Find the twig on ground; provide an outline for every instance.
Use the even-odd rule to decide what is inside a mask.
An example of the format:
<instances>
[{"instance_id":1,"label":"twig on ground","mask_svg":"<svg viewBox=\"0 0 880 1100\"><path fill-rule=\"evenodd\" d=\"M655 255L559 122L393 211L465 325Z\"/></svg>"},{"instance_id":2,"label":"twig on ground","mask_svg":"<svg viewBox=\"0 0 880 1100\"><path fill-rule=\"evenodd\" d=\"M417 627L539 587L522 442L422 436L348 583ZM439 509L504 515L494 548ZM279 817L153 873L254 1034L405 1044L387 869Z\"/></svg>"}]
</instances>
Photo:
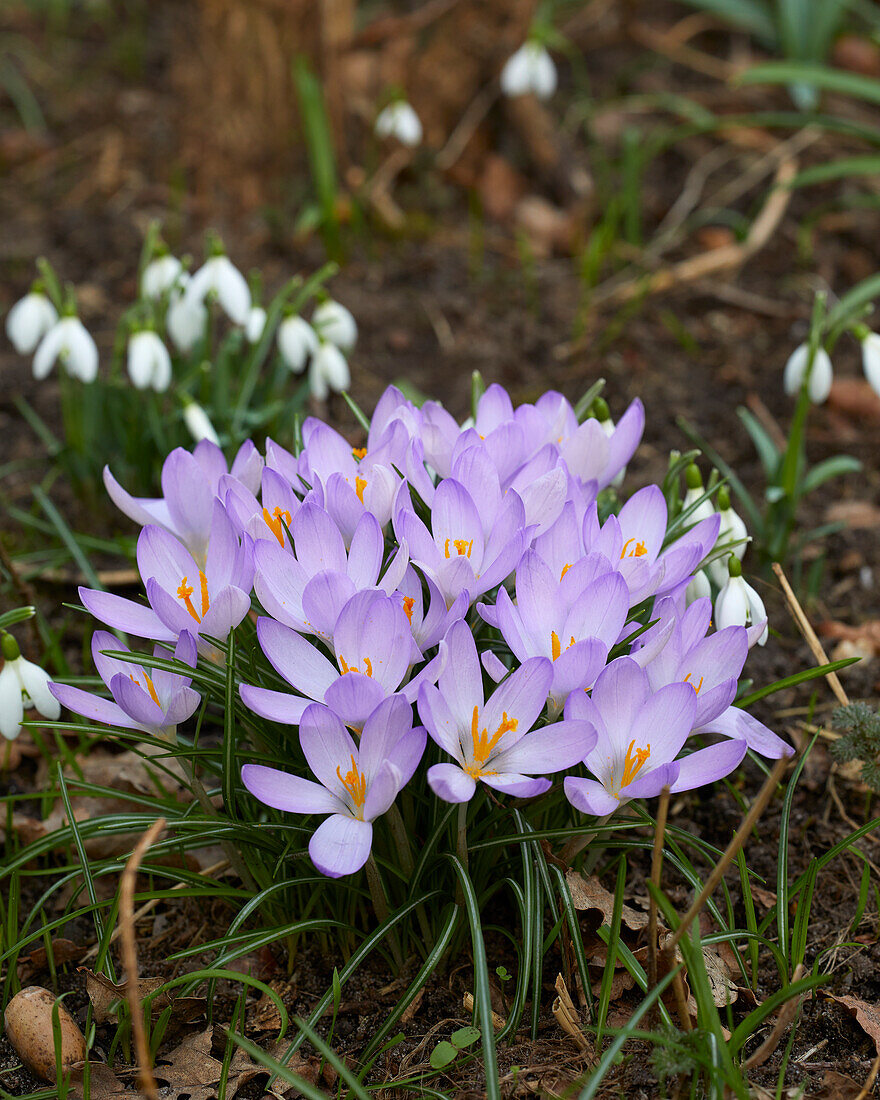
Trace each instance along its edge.
<instances>
[{"instance_id":1,"label":"twig on ground","mask_svg":"<svg viewBox=\"0 0 880 1100\"><path fill-rule=\"evenodd\" d=\"M130 1012L138 1066L138 1079L140 1088L150 1100L159 1100L159 1092L150 1062L150 1056L138 986L138 970L134 912L134 887L138 868L145 853L166 825L165 818L158 818L146 831L136 846L122 873L120 884L119 921L122 943L122 954L125 971L125 992Z\"/></svg>"},{"instance_id":2,"label":"twig on ground","mask_svg":"<svg viewBox=\"0 0 880 1100\"><path fill-rule=\"evenodd\" d=\"M880 1054L879 1052L873 1063L868 1077L864 1085L854 1100L865 1100L871 1092L875 1081L880 1070Z\"/></svg>"}]
</instances>

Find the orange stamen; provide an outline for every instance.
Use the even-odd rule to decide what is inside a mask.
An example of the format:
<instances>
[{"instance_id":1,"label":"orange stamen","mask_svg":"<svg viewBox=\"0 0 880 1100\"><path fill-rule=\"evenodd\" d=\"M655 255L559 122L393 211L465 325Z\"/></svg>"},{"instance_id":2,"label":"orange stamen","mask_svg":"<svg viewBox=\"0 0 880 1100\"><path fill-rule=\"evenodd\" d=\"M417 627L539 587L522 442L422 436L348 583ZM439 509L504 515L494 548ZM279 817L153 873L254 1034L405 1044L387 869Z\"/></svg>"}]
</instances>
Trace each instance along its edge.
<instances>
[{"instance_id":1,"label":"orange stamen","mask_svg":"<svg viewBox=\"0 0 880 1100\"><path fill-rule=\"evenodd\" d=\"M473 762L464 767L465 772L476 779L483 775L493 775L498 773L482 769L503 734L517 730L518 720L509 718L505 711L501 722L490 738L487 728L479 729L479 710L477 705L474 705L471 726L472 750Z\"/></svg>"},{"instance_id":2,"label":"orange stamen","mask_svg":"<svg viewBox=\"0 0 880 1100\"><path fill-rule=\"evenodd\" d=\"M637 541L635 537L630 537L625 543L622 549L620 557L622 559L626 557L639 557L647 554L646 544L642 541ZM627 549L632 542L636 542L635 548L627 553Z\"/></svg>"},{"instance_id":3,"label":"orange stamen","mask_svg":"<svg viewBox=\"0 0 880 1100\"><path fill-rule=\"evenodd\" d=\"M361 672L357 665L349 665L343 656L339 655L338 659L343 675L350 673L357 673L371 677L373 674L371 661L369 657L364 657L365 672Z\"/></svg>"},{"instance_id":4,"label":"orange stamen","mask_svg":"<svg viewBox=\"0 0 880 1100\"><path fill-rule=\"evenodd\" d=\"M366 796L366 778L359 770L355 758L351 755L351 767L344 777L341 773L340 765L336 769L336 774L349 794L357 810L357 817L361 820Z\"/></svg>"},{"instance_id":5,"label":"orange stamen","mask_svg":"<svg viewBox=\"0 0 880 1100\"><path fill-rule=\"evenodd\" d=\"M201 619L196 611L192 603L191 599L194 589L187 584L187 576L184 576L177 590L177 597L183 601L188 612L197 623L201 623Z\"/></svg>"},{"instance_id":6,"label":"orange stamen","mask_svg":"<svg viewBox=\"0 0 880 1100\"><path fill-rule=\"evenodd\" d=\"M153 701L155 702L157 706L162 706L159 702L152 678L144 671L144 677L146 684L146 688ZM140 686L140 682L133 674L129 674L132 681Z\"/></svg>"},{"instance_id":7,"label":"orange stamen","mask_svg":"<svg viewBox=\"0 0 880 1100\"><path fill-rule=\"evenodd\" d=\"M554 661L558 659L562 652L561 643L559 637L554 630L551 634L551 652L552 660ZM574 636L571 636L566 651L570 648L575 645L575 640Z\"/></svg>"},{"instance_id":8,"label":"orange stamen","mask_svg":"<svg viewBox=\"0 0 880 1100\"><path fill-rule=\"evenodd\" d=\"M414 603L415 602L413 597L404 597L403 602L403 608L411 625L412 619Z\"/></svg>"},{"instance_id":9,"label":"orange stamen","mask_svg":"<svg viewBox=\"0 0 880 1100\"><path fill-rule=\"evenodd\" d=\"M621 789L632 783L638 774L645 762L650 756L651 747L649 743L645 749L635 748L635 757L632 756L635 740L632 740L628 747L624 763L624 768L623 775L620 786Z\"/></svg>"},{"instance_id":10,"label":"orange stamen","mask_svg":"<svg viewBox=\"0 0 880 1100\"><path fill-rule=\"evenodd\" d=\"M568 563L563 566L560 577L560 581L563 579L569 569L570 570L572 567L572 563Z\"/></svg>"},{"instance_id":11,"label":"orange stamen","mask_svg":"<svg viewBox=\"0 0 880 1100\"><path fill-rule=\"evenodd\" d=\"M291 515L289 511L285 510L281 510L280 506L276 506L271 516L267 508L263 507L263 516L266 523L275 536L280 545L284 546L284 529L282 521L289 527L291 520Z\"/></svg>"},{"instance_id":12,"label":"orange stamen","mask_svg":"<svg viewBox=\"0 0 880 1100\"><path fill-rule=\"evenodd\" d=\"M207 579L204 573L199 569L201 604L201 608L202 618L207 612L210 605L209 599Z\"/></svg>"},{"instance_id":13,"label":"orange stamen","mask_svg":"<svg viewBox=\"0 0 880 1100\"><path fill-rule=\"evenodd\" d=\"M367 448L366 447L362 448L352 448L352 453L355 458L359 460L365 457L367 453Z\"/></svg>"},{"instance_id":14,"label":"orange stamen","mask_svg":"<svg viewBox=\"0 0 880 1100\"><path fill-rule=\"evenodd\" d=\"M366 478L356 477L355 483L356 491L359 500L363 505L364 499L364 491L367 486L367 482Z\"/></svg>"},{"instance_id":15,"label":"orange stamen","mask_svg":"<svg viewBox=\"0 0 880 1100\"><path fill-rule=\"evenodd\" d=\"M701 676L698 683L694 684L691 680L691 673L689 673L684 677L684 682L689 683L694 688L695 694L699 695L699 693L702 687L704 678Z\"/></svg>"}]
</instances>

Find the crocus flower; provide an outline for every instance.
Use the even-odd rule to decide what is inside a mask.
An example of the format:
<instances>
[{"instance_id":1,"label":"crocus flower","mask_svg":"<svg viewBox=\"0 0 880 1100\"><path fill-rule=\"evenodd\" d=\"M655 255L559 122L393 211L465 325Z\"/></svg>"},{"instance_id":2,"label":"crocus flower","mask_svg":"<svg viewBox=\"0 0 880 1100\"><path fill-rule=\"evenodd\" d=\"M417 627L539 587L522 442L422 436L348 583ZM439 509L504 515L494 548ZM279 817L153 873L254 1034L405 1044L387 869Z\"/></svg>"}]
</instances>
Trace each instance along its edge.
<instances>
[{"instance_id":1,"label":"crocus flower","mask_svg":"<svg viewBox=\"0 0 880 1100\"><path fill-rule=\"evenodd\" d=\"M141 295L145 298L157 300L177 285L179 279L183 271L182 263L174 256L167 252L154 258L144 267L141 279Z\"/></svg>"},{"instance_id":2,"label":"crocus flower","mask_svg":"<svg viewBox=\"0 0 880 1100\"><path fill-rule=\"evenodd\" d=\"M205 440L215 445L219 445L219 438L204 408L200 405L193 401L185 401L183 409L183 420L193 439L199 442Z\"/></svg>"},{"instance_id":3,"label":"crocus flower","mask_svg":"<svg viewBox=\"0 0 880 1100\"><path fill-rule=\"evenodd\" d=\"M339 302L329 299L316 307L312 316L312 326L323 339L333 344L347 355L354 349L358 334L357 324L351 312Z\"/></svg>"},{"instance_id":4,"label":"crocus flower","mask_svg":"<svg viewBox=\"0 0 880 1100\"><path fill-rule=\"evenodd\" d=\"M167 349L158 335L149 329L133 333L128 344L127 369L132 382L138 389L152 388L157 392L164 392L170 384L172 375L171 359Z\"/></svg>"},{"instance_id":5,"label":"crocus flower","mask_svg":"<svg viewBox=\"0 0 880 1100\"><path fill-rule=\"evenodd\" d=\"M359 871L369 857L372 841L372 822L386 812L414 772L424 752L426 737L423 727L412 727L412 707L404 698L396 694L381 702L366 720L357 745L336 715L326 707L314 703L305 709L299 727L300 742L308 764L318 783L265 765L249 764L242 767L242 780L250 792L265 804L290 813L331 815L316 829L309 842L310 857L320 872L334 878Z\"/></svg>"},{"instance_id":6,"label":"crocus flower","mask_svg":"<svg viewBox=\"0 0 880 1100\"><path fill-rule=\"evenodd\" d=\"M880 334L873 332L867 332L861 340L862 365L865 377L875 392L880 396Z\"/></svg>"},{"instance_id":7,"label":"crocus flower","mask_svg":"<svg viewBox=\"0 0 880 1100\"><path fill-rule=\"evenodd\" d=\"M291 315L284 318L279 325L276 338L279 351L286 365L296 374L304 370L309 359L317 350L319 343L317 333L303 317Z\"/></svg>"},{"instance_id":8,"label":"crocus flower","mask_svg":"<svg viewBox=\"0 0 880 1100\"><path fill-rule=\"evenodd\" d=\"M43 716L55 722L60 716L60 706L50 690L51 679L42 668L22 657L18 644L11 634L3 632L0 636L0 648L4 661L0 674L0 734L8 740L14 740L21 733L24 710L34 708Z\"/></svg>"},{"instance_id":9,"label":"crocus flower","mask_svg":"<svg viewBox=\"0 0 880 1100\"><path fill-rule=\"evenodd\" d=\"M259 306L252 306L248 313L247 319L245 325L245 332L246 338L250 344L256 344L262 336L265 329L267 315L266 310Z\"/></svg>"},{"instance_id":10,"label":"crocus flower","mask_svg":"<svg viewBox=\"0 0 880 1100\"><path fill-rule=\"evenodd\" d=\"M555 65L547 50L538 41L528 40L506 61L500 77L501 89L506 96L513 97L531 93L540 99L549 99L554 93L557 86L557 74Z\"/></svg>"},{"instance_id":11,"label":"crocus flower","mask_svg":"<svg viewBox=\"0 0 880 1100\"><path fill-rule=\"evenodd\" d=\"M418 116L410 104L404 100L395 100L380 111L375 122L375 132L378 137L383 138L393 137L403 145L412 148L418 146L422 140L422 125Z\"/></svg>"},{"instance_id":12,"label":"crocus flower","mask_svg":"<svg viewBox=\"0 0 880 1100\"><path fill-rule=\"evenodd\" d=\"M261 647L278 674L301 694L295 695L246 684L240 686L240 695L246 705L263 717L286 724L297 724L311 701L324 702L350 727L360 731L368 717L383 699L397 692L405 678L416 654L407 616L399 602L372 589L356 593L343 607L332 630L335 664L298 632L270 618L258 618L257 633ZM439 672L439 664L437 657L400 689L410 702L415 699L420 683Z\"/></svg>"},{"instance_id":13,"label":"crocus flower","mask_svg":"<svg viewBox=\"0 0 880 1100\"><path fill-rule=\"evenodd\" d=\"M468 624L462 620L452 625L443 643L448 655L437 686L422 684L418 699L419 714L433 740L457 762L432 765L426 777L436 796L452 804L471 800L478 780L499 791L518 797L531 797L542 793L550 787L549 779L535 777L569 768L595 745L595 735L585 722L565 720L531 731L544 707L552 680L552 662L542 657L530 658L504 680L486 701L484 697L481 669L473 634Z\"/></svg>"},{"instance_id":14,"label":"crocus flower","mask_svg":"<svg viewBox=\"0 0 880 1100\"><path fill-rule=\"evenodd\" d=\"M149 672L136 660L127 661L105 655L102 650L121 651L129 649L110 632L96 630L92 639L92 655L98 674L111 691L112 701L70 685L52 684L50 690L60 704L74 712L104 725L141 730L158 736L190 718L201 702L200 694L192 689L190 677L160 669ZM194 668L197 660L196 642L188 631L182 631L174 653L176 659ZM169 657L168 651L156 645L153 656L165 658Z\"/></svg>"},{"instance_id":15,"label":"crocus flower","mask_svg":"<svg viewBox=\"0 0 880 1100\"><path fill-rule=\"evenodd\" d=\"M400 600L410 623L413 638L420 651L424 653L436 646L443 639L451 625L466 614L468 609L468 593L462 592L449 608L442 594L430 577L424 577L424 583L428 592L428 601L426 607L423 592L423 582L411 565L407 565L405 572L392 594Z\"/></svg>"},{"instance_id":16,"label":"crocus flower","mask_svg":"<svg viewBox=\"0 0 880 1100\"><path fill-rule=\"evenodd\" d=\"M565 708L566 718L588 722L597 734L596 747L586 755L584 763L596 779L567 776L564 782L565 795L576 808L597 817L607 816L630 799L657 796L666 784L674 793L707 784L729 774L742 760L747 748L744 741L725 740L676 761L693 727L697 697L691 683L671 683L652 693L648 674L630 657L620 657L608 664L598 678L590 696L580 691L571 694Z\"/></svg>"},{"instance_id":17,"label":"crocus flower","mask_svg":"<svg viewBox=\"0 0 880 1100\"><path fill-rule=\"evenodd\" d=\"M138 539L137 550L138 568L145 585L149 606L110 593L80 588L79 593L84 605L100 621L113 628L141 637L161 641L176 641L183 631L189 631L207 654L214 655L213 647L202 641L202 634L223 640L250 610L250 595L253 579L253 550L251 540L246 536L240 541L220 501L215 499L206 560L203 568L181 542L161 527L150 525L144 527Z\"/></svg>"},{"instance_id":18,"label":"crocus flower","mask_svg":"<svg viewBox=\"0 0 880 1100\"><path fill-rule=\"evenodd\" d=\"M194 273L186 286L185 295L190 304L205 301L209 295L215 295L221 307L234 324L245 325L251 305L251 294L246 279L224 253L210 256L199 270Z\"/></svg>"},{"instance_id":19,"label":"crocus flower","mask_svg":"<svg viewBox=\"0 0 880 1100\"><path fill-rule=\"evenodd\" d=\"M817 405L823 403L829 395L833 379L832 361L824 347L819 346L816 350L809 376L808 389L810 400ZM800 390L808 368L810 348L806 342L796 348L789 357L785 365L783 381L785 392L790 395L796 395Z\"/></svg>"},{"instance_id":20,"label":"crocus flower","mask_svg":"<svg viewBox=\"0 0 880 1100\"><path fill-rule=\"evenodd\" d=\"M207 308L202 300L194 298L185 293L191 277L186 273L182 273L171 293L165 320L167 333L179 351L187 355L205 334L208 319Z\"/></svg>"},{"instance_id":21,"label":"crocus flower","mask_svg":"<svg viewBox=\"0 0 880 1100\"><path fill-rule=\"evenodd\" d=\"M765 627L757 639L757 644L762 646L766 643L769 633L766 610L760 597L753 587L746 582L742 576L742 567L735 557L731 556L728 563L729 578L716 597L715 606L716 619L719 629L729 625L754 626L763 622Z\"/></svg>"},{"instance_id":22,"label":"crocus flower","mask_svg":"<svg viewBox=\"0 0 880 1100\"><path fill-rule=\"evenodd\" d=\"M318 401L326 401L330 392L342 392L350 388L351 378L349 367L344 355L334 343L322 340L312 356L309 368L309 385L312 396Z\"/></svg>"},{"instance_id":23,"label":"crocus flower","mask_svg":"<svg viewBox=\"0 0 880 1100\"><path fill-rule=\"evenodd\" d=\"M36 379L43 379L48 375L57 358L61 361L68 374L85 383L94 382L98 367L98 351L94 340L77 317L68 315L60 318L43 336L36 350L33 362L33 374Z\"/></svg>"},{"instance_id":24,"label":"crocus flower","mask_svg":"<svg viewBox=\"0 0 880 1100\"><path fill-rule=\"evenodd\" d=\"M13 305L6 318L6 332L16 351L20 354L30 354L58 321L58 314L50 299L40 290L34 289Z\"/></svg>"}]
</instances>

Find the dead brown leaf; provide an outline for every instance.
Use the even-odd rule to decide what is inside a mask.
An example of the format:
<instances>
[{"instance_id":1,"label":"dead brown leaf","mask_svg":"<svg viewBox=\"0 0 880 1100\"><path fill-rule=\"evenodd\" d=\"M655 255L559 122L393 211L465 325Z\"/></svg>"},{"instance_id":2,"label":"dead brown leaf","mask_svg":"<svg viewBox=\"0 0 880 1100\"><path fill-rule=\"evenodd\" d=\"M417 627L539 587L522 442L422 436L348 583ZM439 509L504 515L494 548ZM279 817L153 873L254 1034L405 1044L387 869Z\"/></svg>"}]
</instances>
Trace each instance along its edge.
<instances>
[{"instance_id":1,"label":"dead brown leaf","mask_svg":"<svg viewBox=\"0 0 880 1100\"><path fill-rule=\"evenodd\" d=\"M834 380L827 401L827 407L844 415L849 419L865 423L880 423L880 398L865 379L841 377Z\"/></svg>"},{"instance_id":2,"label":"dead brown leaf","mask_svg":"<svg viewBox=\"0 0 880 1100\"><path fill-rule=\"evenodd\" d=\"M614 896L604 888L596 877L585 878L579 873L570 869L566 874L566 881L570 891L574 907L581 911L598 911L602 917L601 923L610 925L614 906ZM649 916L624 904L622 910L622 924L631 931L639 931L647 927Z\"/></svg>"},{"instance_id":3,"label":"dead brown leaf","mask_svg":"<svg viewBox=\"0 0 880 1100\"><path fill-rule=\"evenodd\" d=\"M880 508L868 501L855 500L851 501L839 501L832 504L825 510L825 521L831 523L842 523L852 529L874 529L880 527Z\"/></svg>"},{"instance_id":4,"label":"dead brown leaf","mask_svg":"<svg viewBox=\"0 0 880 1100\"><path fill-rule=\"evenodd\" d=\"M836 995L823 992L823 996L842 1006L849 1014L853 1016L868 1036L873 1040L876 1050L880 1055L880 1006L872 1004L851 995Z\"/></svg>"},{"instance_id":5,"label":"dead brown leaf","mask_svg":"<svg viewBox=\"0 0 880 1100\"><path fill-rule=\"evenodd\" d=\"M72 1068L69 1095L76 1100L100 1100L107 1100L126 1092L126 1085L106 1063L91 1061L79 1063ZM85 1084L85 1073L87 1064L89 1072L88 1093Z\"/></svg>"},{"instance_id":6,"label":"dead brown leaf","mask_svg":"<svg viewBox=\"0 0 880 1100\"><path fill-rule=\"evenodd\" d=\"M84 967L79 967L79 972L84 974L87 992L92 1003L97 1024L116 1015L116 1010L111 1007L117 1002L124 1002L126 997L126 983L116 984L102 974L98 974ZM205 1012L205 998L197 997L176 997L166 992L152 998L150 1004L152 1014L156 1015L173 1004L178 1023L191 1022ZM158 990L166 981L161 977L145 977L138 979L138 995L141 1000Z\"/></svg>"}]
</instances>

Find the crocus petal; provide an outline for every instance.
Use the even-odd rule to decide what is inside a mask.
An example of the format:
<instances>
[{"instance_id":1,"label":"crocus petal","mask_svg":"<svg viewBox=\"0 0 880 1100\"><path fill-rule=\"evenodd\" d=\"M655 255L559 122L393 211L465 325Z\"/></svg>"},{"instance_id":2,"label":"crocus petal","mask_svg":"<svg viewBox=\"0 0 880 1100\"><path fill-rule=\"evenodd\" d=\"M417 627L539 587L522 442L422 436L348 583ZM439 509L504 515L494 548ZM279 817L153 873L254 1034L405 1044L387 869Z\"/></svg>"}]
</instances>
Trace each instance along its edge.
<instances>
[{"instance_id":1,"label":"crocus petal","mask_svg":"<svg viewBox=\"0 0 880 1100\"><path fill-rule=\"evenodd\" d=\"M749 713L732 705L725 711L694 732L714 732L730 738L745 741L750 749L768 758L775 759L793 755L794 749Z\"/></svg>"},{"instance_id":2,"label":"crocus petal","mask_svg":"<svg viewBox=\"0 0 880 1100\"><path fill-rule=\"evenodd\" d=\"M443 749L460 763L465 763L461 747L459 727L442 692L432 685L422 684L419 691L418 700L419 715L432 739Z\"/></svg>"},{"instance_id":3,"label":"crocus petal","mask_svg":"<svg viewBox=\"0 0 880 1100\"><path fill-rule=\"evenodd\" d=\"M78 591L82 603L95 618L114 629L121 630L139 637L160 641L176 641L179 631L172 631L163 622L152 608L110 593L80 587Z\"/></svg>"},{"instance_id":4,"label":"crocus petal","mask_svg":"<svg viewBox=\"0 0 880 1100\"><path fill-rule=\"evenodd\" d=\"M427 773L428 783L434 793L444 801L451 803L460 803L469 801L473 796L476 789L476 781L459 767L450 763L442 763L432 766Z\"/></svg>"},{"instance_id":5,"label":"crocus petal","mask_svg":"<svg viewBox=\"0 0 880 1100\"><path fill-rule=\"evenodd\" d=\"M496 774L484 774L480 780L494 789L518 798L528 798L537 796L546 792L552 785L550 780L545 778L535 778L513 772L500 772Z\"/></svg>"},{"instance_id":6,"label":"crocus petal","mask_svg":"<svg viewBox=\"0 0 880 1100\"><path fill-rule=\"evenodd\" d=\"M360 730L368 718L387 695L381 685L375 679L356 672L352 672L338 677L327 689L324 695L325 702L346 724L355 729Z\"/></svg>"},{"instance_id":7,"label":"crocus petal","mask_svg":"<svg viewBox=\"0 0 880 1100\"><path fill-rule=\"evenodd\" d=\"M709 784L729 774L739 765L745 755L748 747L745 741L727 740L697 751L677 761L680 773L671 788L672 793L688 790Z\"/></svg>"},{"instance_id":8,"label":"crocus petal","mask_svg":"<svg viewBox=\"0 0 880 1100\"><path fill-rule=\"evenodd\" d=\"M239 693L246 706L262 717L268 720L291 725L298 725L305 710L314 700L295 695L241 683Z\"/></svg>"},{"instance_id":9,"label":"crocus petal","mask_svg":"<svg viewBox=\"0 0 880 1100\"><path fill-rule=\"evenodd\" d=\"M338 677L338 671L318 649L296 632L271 619L261 617L257 623L257 632L261 647L276 671L294 687L315 699L322 699L328 687Z\"/></svg>"},{"instance_id":10,"label":"crocus petal","mask_svg":"<svg viewBox=\"0 0 880 1100\"><path fill-rule=\"evenodd\" d=\"M114 702L69 685L53 684L51 690L59 704L73 712L103 725L112 726L129 729L144 729L143 725L139 723ZM0 712L2 712L2 700L0 700Z\"/></svg>"},{"instance_id":11,"label":"crocus petal","mask_svg":"<svg viewBox=\"0 0 880 1100\"><path fill-rule=\"evenodd\" d=\"M585 813L598 817L605 817L615 812L620 806L620 800L607 792L603 785L595 780L570 776L565 778L563 786L566 797L573 806Z\"/></svg>"},{"instance_id":12,"label":"crocus petal","mask_svg":"<svg viewBox=\"0 0 880 1100\"><path fill-rule=\"evenodd\" d=\"M336 878L356 872L366 863L370 853L373 832L371 823L340 814L334 814L326 819L316 830L309 843L309 854L316 868L329 877Z\"/></svg>"},{"instance_id":13,"label":"crocus petal","mask_svg":"<svg viewBox=\"0 0 880 1100\"><path fill-rule=\"evenodd\" d=\"M343 803L322 785L268 766L251 764L245 764L241 770L242 780L247 789L261 802L276 809L303 814L336 814L346 812Z\"/></svg>"},{"instance_id":14,"label":"crocus petal","mask_svg":"<svg viewBox=\"0 0 880 1100\"><path fill-rule=\"evenodd\" d=\"M529 774L542 774L564 770L582 761L597 743L597 732L589 722L574 720L564 720L528 733L509 749L504 749L491 757L491 769L501 772L513 772Z\"/></svg>"},{"instance_id":15,"label":"crocus petal","mask_svg":"<svg viewBox=\"0 0 880 1100\"><path fill-rule=\"evenodd\" d=\"M115 700L125 713L129 714L137 724L143 727L156 729L164 725L164 715L160 706L155 703L144 688L122 672L112 678L109 686Z\"/></svg>"},{"instance_id":16,"label":"crocus petal","mask_svg":"<svg viewBox=\"0 0 880 1100\"><path fill-rule=\"evenodd\" d=\"M363 809L364 820L372 821L386 812L390 807L403 784L400 773L394 764L387 760L381 764L368 788Z\"/></svg>"}]
</instances>

